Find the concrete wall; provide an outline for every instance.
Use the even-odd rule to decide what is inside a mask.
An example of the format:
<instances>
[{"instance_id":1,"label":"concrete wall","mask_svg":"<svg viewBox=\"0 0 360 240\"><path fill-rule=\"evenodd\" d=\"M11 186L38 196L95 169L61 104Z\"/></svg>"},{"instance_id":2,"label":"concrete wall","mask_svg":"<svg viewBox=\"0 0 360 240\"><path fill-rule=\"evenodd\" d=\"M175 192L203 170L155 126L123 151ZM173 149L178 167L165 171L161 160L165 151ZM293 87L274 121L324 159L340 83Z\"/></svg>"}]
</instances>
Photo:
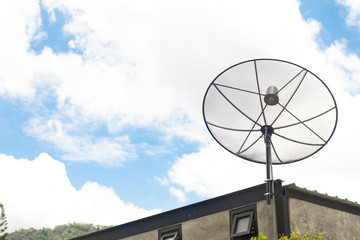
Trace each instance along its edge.
<instances>
[{"instance_id":1,"label":"concrete wall","mask_svg":"<svg viewBox=\"0 0 360 240\"><path fill-rule=\"evenodd\" d=\"M230 238L229 211L225 211L219 213L210 215L205 217L199 218L181 223L183 239L190 240L229 240ZM148 232L141 234L122 239L123 240L158 240L158 230Z\"/></svg>"},{"instance_id":2,"label":"concrete wall","mask_svg":"<svg viewBox=\"0 0 360 240\"><path fill-rule=\"evenodd\" d=\"M125 238L121 239L122 240L158 240L158 232L159 231L155 230L153 231L152 231L140 234Z\"/></svg>"},{"instance_id":3,"label":"concrete wall","mask_svg":"<svg viewBox=\"0 0 360 240\"><path fill-rule=\"evenodd\" d=\"M229 215L229 211L225 211L219 213L196 219L192 220L182 223L182 232L184 240L230 240L230 230Z\"/></svg>"},{"instance_id":4,"label":"concrete wall","mask_svg":"<svg viewBox=\"0 0 360 240\"><path fill-rule=\"evenodd\" d=\"M262 233L270 238L274 237L273 236L273 212L272 205L268 205L266 200L257 203L257 211L258 229L259 233Z\"/></svg>"},{"instance_id":5,"label":"concrete wall","mask_svg":"<svg viewBox=\"0 0 360 240\"><path fill-rule=\"evenodd\" d=\"M182 235L184 240L230 240L230 210L214 214L180 223L182 227ZM272 236L273 232L272 217L272 205L267 205L266 201L262 201L257 203L257 215L258 227L259 231L268 236ZM121 240L158 240L158 229L153 231L129 237Z\"/></svg>"},{"instance_id":6,"label":"concrete wall","mask_svg":"<svg viewBox=\"0 0 360 240\"><path fill-rule=\"evenodd\" d=\"M314 235L320 232L325 232L324 239L329 240L337 240L341 239L352 240L360 239L360 216L318 205L297 199L289 198L290 222L291 232L297 228L301 231L301 234L308 232L312 235Z\"/></svg>"},{"instance_id":7,"label":"concrete wall","mask_svg":"<svg viewBox=\"0 0 360 240\"><path fill-rule=\"evenodd\" d=\"M230 210L196 219L182 223L182 231L184 240L230 240L230 218L229 216ZM273 224L272 209L272 205L267 205L267 201L262 201L257 203L257 213L258 231L270 237L274 236L273 235Z\"/></svg>"}]
</instances>

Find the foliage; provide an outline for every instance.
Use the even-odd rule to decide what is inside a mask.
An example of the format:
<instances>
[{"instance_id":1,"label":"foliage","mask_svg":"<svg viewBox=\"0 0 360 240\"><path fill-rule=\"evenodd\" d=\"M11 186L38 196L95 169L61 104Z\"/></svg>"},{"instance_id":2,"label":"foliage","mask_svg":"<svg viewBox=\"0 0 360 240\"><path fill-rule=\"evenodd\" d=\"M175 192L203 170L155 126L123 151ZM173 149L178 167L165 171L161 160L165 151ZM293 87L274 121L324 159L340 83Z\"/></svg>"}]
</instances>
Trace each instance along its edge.
<instances>
[{"instance_id":1,"label":"foliage","mask_svg":"<svg viewBox=\"0 0 360 240\"><path fill-rule=\"evenodd\" d=\"M66 224L57 226L53 229L48 228L36 229L32 228L28 229L24 229L18 230L12 233L10 233L6 236L6 240L65 240L73 238L94 232L100 230L107 228L108 226L95 225L91 224L85 224L73 223L71 224Z\"/></svg>"},{"instance_id":2,"label":"foliage","mask_svg":"<svg viewBox=\"0 0 360 240\"><path fill-rule=\"evenodd\" d=\"M290 237L286 236L282 236L277 240L317 240L322 239L322 237L325 233L323 232L319 233L314 236L310 237L310 236L309 232L302 236L299 236L299 230L297 229L296 228L294 232L290 234ZM269 240L269 238L261 233L260 233L258 237L252 237L251 240Z\"/></svg>"},{"instance_id":3,"label":"foliage","mask_svg":"<svg viewBox=\"0 0 360 240\"><path fill-rule=\"evenodd\" d=\"M7 233L4 232L7 230L7 223L8 225L5 213L5 209L2 203L0 203L0 240L5 240L6 235L7 237Z\"/></svg>"}]
</instances>

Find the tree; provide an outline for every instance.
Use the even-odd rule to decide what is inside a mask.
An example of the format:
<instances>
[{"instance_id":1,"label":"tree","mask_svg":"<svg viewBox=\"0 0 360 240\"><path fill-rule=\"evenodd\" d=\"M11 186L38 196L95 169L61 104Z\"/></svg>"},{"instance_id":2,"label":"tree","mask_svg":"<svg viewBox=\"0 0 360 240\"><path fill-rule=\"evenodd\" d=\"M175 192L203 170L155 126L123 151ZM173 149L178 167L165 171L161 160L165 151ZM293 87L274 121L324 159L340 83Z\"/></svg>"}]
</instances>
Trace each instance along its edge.
<instances>
[{"instance_id":1,"label":"tree","mask_svg":"<svg viewBox=\"0 0 360 240\"><path fill-rule=\"evenodd\" d=\"M294 232L290 234L290 237L285 236L281 236L278 240L318 240L322 239L322 236L326 233L322 232L316 235L311 237L310 236L309 232L302 236L299 236L299 230L297 229L296 228ZM260 233L258 237L252 237L251 240L269 240L269 238L261 233Z\"/></svg>"},{"instance_id":2,"label":"tree","mask_svg":"<svg viewBox=\"0 0 360 240\"><path fill-rule=\"evenodd\" d=\"M80 236L104 229L110 227L110 226L95 225L91 224L77 223L66 224L57 226L53 229L47 228L35 229L33 228L16 230L15 232L10 233L6 236L6 240L65 240Z\"/></svg>"},{"instance_id":3,"label":"tree","mask_svg":"<svg viewBox=\"0 0 360 240\"><path fill-rule=\"evenodd\" d=\"M7 234L8 233L5 233L7 229L7 225L8 225L5 213L5 209L2 203L0 203L0 212L1 210L0 215L0 240L5 240L5 238Z\"/></svg>"}]
</instances>

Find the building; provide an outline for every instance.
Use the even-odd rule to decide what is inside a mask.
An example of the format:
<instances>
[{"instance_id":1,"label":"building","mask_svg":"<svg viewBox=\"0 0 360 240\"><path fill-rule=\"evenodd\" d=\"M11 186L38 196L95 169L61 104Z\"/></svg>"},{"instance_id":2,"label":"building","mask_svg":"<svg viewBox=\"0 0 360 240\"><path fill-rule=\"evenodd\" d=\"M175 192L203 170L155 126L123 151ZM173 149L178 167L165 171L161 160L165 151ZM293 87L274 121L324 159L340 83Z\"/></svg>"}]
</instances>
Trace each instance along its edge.
<instances>
[{"instance_id":1,"label":"building","mask_svg":"<svg viewBox=\"0 0 360 240\"><path fill-rule=\"evenodd\" d=\"M79 237L73 239L82 240L97 240L101 239L112 240L176 240L238 240L249 239L260 232L272 238L273 234L273 207L268 205L264 195L266 186L262 184L256 186L190 205L124 224ZM308 232L314 235L320 232L325 232L324 239L333 240L345 240L360 239L360 204L355 203L304 189L293 184L282 186L281 180L275 180L275 187L277 224L278 233L288 235L297 227L303 233Z\"/></svg>"}]
</instances>

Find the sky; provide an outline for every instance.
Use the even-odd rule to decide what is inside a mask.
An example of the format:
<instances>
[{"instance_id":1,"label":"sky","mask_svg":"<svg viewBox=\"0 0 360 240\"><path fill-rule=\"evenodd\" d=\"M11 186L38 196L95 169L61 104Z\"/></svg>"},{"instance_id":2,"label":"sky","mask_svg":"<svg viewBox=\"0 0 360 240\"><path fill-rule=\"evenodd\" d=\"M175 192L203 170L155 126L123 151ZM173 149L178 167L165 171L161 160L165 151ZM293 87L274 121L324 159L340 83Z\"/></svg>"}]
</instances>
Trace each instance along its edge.
<instances>
[{"instance_id":1,"label":"sky","mask_svg":"<svg viewBox=\"0 0 360 240\"><path fill-rule=\"evenodd\" d=\"M250 59L267 58L286 60L307 68L323 80L335 97L339 112L337 128L329 143L316 154L300 162L274 167L274 178L326 194L360 202L360 191L355 187L360 181L360 130L357 126L360 121L360 3L356 0L258 0L246 1L224 0L175 1L163 0L106 0L102 1L84 0L2 0L0 4L0 150L0 202L4 203L10 232L22 228L40 228L75 222L109 225L116 225L263 183L265 178L265 165L246 161L231 154L216 143L207 130L202 115L202 102L206 89L218 74L230 66Z\"/></svg>"}]
</instances>

